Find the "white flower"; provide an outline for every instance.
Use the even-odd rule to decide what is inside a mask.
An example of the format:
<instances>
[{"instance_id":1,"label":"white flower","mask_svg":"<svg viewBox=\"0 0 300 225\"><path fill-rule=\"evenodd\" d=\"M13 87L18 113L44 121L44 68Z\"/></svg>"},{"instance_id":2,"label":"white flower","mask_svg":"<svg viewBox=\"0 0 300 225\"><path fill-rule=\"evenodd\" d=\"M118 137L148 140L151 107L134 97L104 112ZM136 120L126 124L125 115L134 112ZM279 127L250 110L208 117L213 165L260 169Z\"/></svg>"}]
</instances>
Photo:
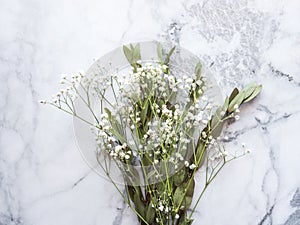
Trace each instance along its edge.
<instances>
[{"instance_id":1,"label":"white flower","mask_svg":"<svg viewBox=\"0 0 300 225\"><path fill-rule=\"evenodd\" d=\"M115 138L110 136L109 138L108 136L108 142L115 142Z\"/></svg>"},{"instance_id":2,"label":"white flower","mask_svg":"<svg viewBox=\"0 0 300 225\"><path fill-rule=\"evenodd\" d=\"M104 130L106 131L110 129L110 127L108 126L104 126L103 129Z\"/></svg>"},{"instance_id":3,"label":"white flower","mask_svg":"<svg viewBox=\"0 0 300 225\"><path fill-rule=\"evenodd\" d=\"M122 160L125 156L125 153L124 152L120 152L119 155Z\"/></svg>"},{"instance_id":4,"label":"white flower","mask_svg":"<svg viewBox=\"0 0 300 225\"><path fill-rule=\"evenodd\" d=\"M190 162L186 161L184 163L186 167L189 167L189 163Z\"/></svg>"},{"instance_id":5,"label":"white flower","mask_svg":"<svg viewBox=\"0 0 300 225\"><path fill-rule=\"evenodd\" d=\"M165 206L161 205L157 208L161 211L165 210L164 209L164 207Z\"/></svg>"},{"instance_id":6,"label":"white flower","mask_svg":"<svg viewBox=\"0 0 300 225\"><path fill-rule=\"evenodd\" d=\"M238 104L235 104L234 107L234 109L238 109L239 105L238 107Z\"/></svg>"},{"instance_id":7,"label":"white flower","mask_svg":"<svg viewBox=\"0 0 300 225\"><path fill-rule=\"evenodd\" d=\"M68 75L62 74L61 76L61 80L66 80L67 76Z\"/></svg>"},{"instance_id":8,"label":"white flower","mask_svg":"<svg viewBox=\"0 0 300 225\"><path fill-rule=\"evenodd\" d=\"M239 120L240 116L238 115L236 115L234 116L235 120Z\"/></svg>"},{"instance_id":9,"label":"white flower","mask_svg":"<svg viewBox=\"0 0 300 225\"><path fill-rule=\"evenodd\" d=\"M193 81L193 79L191 78L187 78L186 81L188 83L192 83Z\"/></svg>"},{"instance_id":10,"label":"white flower","mask_svg":"<svg viewBox=\"0 0 300 225\"><path fill-rule=\"evenodd\" d=\"M175 217L175 219L179 219L180 215L179 217L179 214L176 214Z\"/></svg>"},{"instance_id":11,"label":"white flower","mask_svg":"<svg viewBox=\"0 0 300 225\"><path fill-rule=\"evenodd\" d=\"M197 166L195 164L191 164L189 167L191 170L196 168Z\"/></svg>"},{"instance_id":12,"label":"white flower","mask_svg":"<svg viewBox=\"0 0 300 225\"><path fill-rule=\"evenodd\" d=\"M120 145L119 145L115 147L115 152L117 153L122 150L122 146Z\"/></svg>"},{"instance_id":13,"label":"white flower","mask_svg":"<svg viewBox=\"0 0 300 225\"><path fill-rule=\"evenodd\" d=\"M166 70L168 67L167 65L162 65L162 69Z\"/></svg>"},{"instance_id":14,"label":"white flower","mask_svg":"<svg viewBox=\"0 0 300 225\"><path fill-rule=\"evenodd\" d=\"M226 151L225 150L222 154L224 155L222 156L228 156L228 152Z\"/></svg>"}]
</instances>

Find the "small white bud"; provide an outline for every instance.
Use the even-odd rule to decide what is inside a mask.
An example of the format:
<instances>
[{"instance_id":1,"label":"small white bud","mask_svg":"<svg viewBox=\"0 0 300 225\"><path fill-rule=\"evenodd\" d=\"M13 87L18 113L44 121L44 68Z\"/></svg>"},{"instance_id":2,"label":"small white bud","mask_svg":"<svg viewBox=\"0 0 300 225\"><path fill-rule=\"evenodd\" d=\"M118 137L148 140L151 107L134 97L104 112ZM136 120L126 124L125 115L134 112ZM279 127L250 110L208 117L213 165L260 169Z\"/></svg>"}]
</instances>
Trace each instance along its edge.
<instances>
[{"instance_id":1,"label":"small white bud","mask_svg":"<svg viewBox=\"0 0 300 225\"><path fill-rule=\"evenodd\" d=\"M239 120L240 116L238 115L236 115L234 116L235 120Z\"/></svg>"},{"instance_id":2,"label":"small white bud","mask_svg":"<svg viewBox=\"0 0 300 225\"><path fill-rule=\"evenodd\" d=\"M191 164L189 167L191 170L196 168L196 165L195 164Z\"/></svg>"}]
</instances>

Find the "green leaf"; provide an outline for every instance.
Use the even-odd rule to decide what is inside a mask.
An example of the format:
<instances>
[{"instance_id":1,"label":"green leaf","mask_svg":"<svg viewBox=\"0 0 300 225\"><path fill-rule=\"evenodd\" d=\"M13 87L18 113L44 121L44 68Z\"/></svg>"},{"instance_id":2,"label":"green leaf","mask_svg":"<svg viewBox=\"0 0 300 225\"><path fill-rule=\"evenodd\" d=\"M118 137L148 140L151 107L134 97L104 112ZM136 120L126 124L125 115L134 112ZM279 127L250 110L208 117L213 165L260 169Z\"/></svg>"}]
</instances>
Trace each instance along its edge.
<instances>
[{"instance_id":1,"label":"green leaf","mask_svg":"<svg viewBox=\"0 0 300 225\"><path fill-rule=\"evenodd\" d=\"M226 112L229 105L230 99L227 97L226 96L224 103L222 107L222 111Z\"/></svg>"},{"instance_id":2,"label":"green leaf","mask_svg":"<svg viewBox=\"0 0 300 225\"><path fill-rule=\"evenodd\" d=\"M128 166L128 172L125 174L127 175L126 178L129 179L128 182L129 183L133 185L138 185L140 182L140 176L137 170L132 166Z\"/></svg>"},{"instance_id":3,"label":"green leaf","mask_svg":"<svg viewBox=\"0 0 300 225\"><path fill-rule=\"evenodd\" d=\"M152 179L156 179L154 176L158 173L154 170L149 171L146 175L147 177L146 178L151 181Z\"/></svg>"},{"instance_id":4,"label":"green leaf","mask_svg":"<svg viewBox=\"0 0 300 225\"><path fill-rule=\"evenodd\" d=\"M194 192L195 182L193 178L190 182L190 184L188 180L186 183L184 183L178 187L176 189L174 193L173 199L175 207L179 207L184 206L184 209L188 209L192 201L193 196ZM180 206L180 204L181 200L184 195L184 199Z\"/></svg>"},{"instance_id":5,"label":"green leaf","mask_svg":"<svg viewBox=\"0 0 300 225\"><path fill-rule=\"evenodd\" d=\"M231 94L229 98L229 102L231 102L236 96L239 92L240 91L236 88L235 87Z\"/></svg>"},{"instance_id":6,"label":"green leaf","mask_svg":"<svg viewBox=\"0 0 300 225\"><path fill-rule=\"evenodd\" d=\"M134 196L134 204L136 209L139 214L143 217L145 216L145 208L144 204L140 198L140 196L136 194Z\"/></svg>"},{"instance_id":7,"label":"green leaf","mask_svg":"<svg viewBox=\"0 0 300 225\"><path fill-rule=\"evenodd\" d=\"M252 82L248 84L242 91L243 91L245 95L244 94L244 99L248 98L253 92L256 88L257 86L255 82Z\"/></svg>"},{"instance_id":8,"label":"green leaf","mask_svg":"<svg viewBox=\"0 0 300 225\"><path fill-rule=\"evenodd\" d=\"M145 102L143 108L142 106L141 118L142 124L145 124L147 116L147 115L149 108L149 103L148 98Z\"/></svg>"},{"instance_id":9,"label":"green leaf","mask_svg":"<svg viewBox=\"0 0 300 225\"><path fill-rule=\"evenodd\" d=\"M108 115L108 119L111 120L111 113L109 109L107 108L104 109L104 110Z\"/></svg>"},{"instance_id":10,"label":"green leaf","mask_svg":"<svg viewBox=\"0 0 300 225\"><path fill-rule=\"evenodd\" d=\"M126 46L124 44L123 49L123 50L125 57L126 57L128 62L131 64L133 63L133 57L132 50L131 50Z\"/></svg>"},{"instance_id":11,"label":"green leaf","mask_svg":"<svg viewBox=\"0 0 300 225\"><path fill-rule=\"evenodd\" d=\"M212 118L210 123L210 127L212 131L211 135L215 138L217 138L221 133L224 123L223 119L226 114L227 109L229 104L229 99L227 96L224 102L223 106L218 108ZM221 114L223 111L224 115Z\"/></svg>"},{"instance_id":12,"label":"green leaf","mask_svg":"<svg viewBox=\"0 0 300 225\"><path fill-rule=\"evenodd\" d=\"M133 54L133 58L134 62L139 61L137 60L141 60L140 48L140 44L139 43L134 47Z\"/></svg>"},{"instance_id":13,"label":"green leaf","mask_svg":"<svg viewBox=\"0 0 300 225\"><path fill-rule=\"evenodd\" d=\"M157 46L157 52L158 58L161 63L163 62L163 52L161 43L158 43Z\"/></svg>"},{"instance_id":14,"label":"green leaf","mask_svg":"<svg viewBox=\"0 0 300 225\"><path fill-rule=\"evenodd\" d=\"M234 107L236 105L241 106L239 105L243 102L244 98L244 92L239 92L229 104L228 111L229 112L233 112L235 110Z\"/></svg>"},{"instance_id":15,"label":"green leaf","mask_svg":"<svg viewBox=\"0 0 300 225\"><path fill-rule=\"evenodd\" d=\"M183 168L181 169L173 176L173 180L175 185L178 186L182 184L186 178L187 174L186 175L186 170L187 169Z\"/></svg>"},{"instance_id":16,"label":"green leaf","mask_svg":"<svg viewBox=\"0 0 300 225\"><path fill-rule=\"evenodd\" d=\"M201 79L200 78L202 68L202 64L199 62L198 62L195 68L195 72L197 80Z\"/></svg>"},{"instance_id":17,"label":"green leaf","mask_svg":"<svg viewBox=\"0 0 300 225\"><path fill-rule=\"evenodd\" d=\"M133 53L134 47L132 43L131 42L130 44L130 48Z\"/></svg>"},{"instance_id":18,"label":"green leaf","mask_svg":"<svg viewBox=\"0 0 300 225\"><path fill-rule=\"evenodd\" d=\"M248 102L254 98L260 93L262 89L262 85L258 85L255 89L250 96L243 100L245 101L243 101L244 103Z\"/></svg>"},{"instance_id":19,"label":"green leaf","mask_svg":"<svg viewBox=\"0 0 300 225\"><path fill-rule=\"evenodd\" d=\"M161 182L157 184L157 189L158 193L163 193L165 191L165 187L163 182Z\"/></svg>"},{"instance_id":20,"label":"green leaf","mask_svg":"<svg viewBox=\"0 0 300 225\"><path fill-rule=\"evenodd\" d=\"M126 190L127 192L127 196L128 194L130 198L133 202L134 201L134 197L135 193L134 188L133 186L125 185Z\"/></svg>"},{"instance_id":21,"label":"green leaf","mask_svg":"<svg viewBox=\"0 0 300 225\"><path fill-rule=\"evenodd\" d=\"M155 210L156 209L152 208L152 204L154 204L154 201L151 201L146 211L146 220L149 224L153 224L154 223L155 215Z\"/></svg>"},{"instance_id":22,"label":"green leaf","mask_svg":"<svg viewBox=\"0 0 300 225\"><path fill-rule=\"evenodd\" d=\"M195 181L193 178L192 181L191 181L189 186L187 187L188 183L187 181L185 184L185 188L187 188L186 190L186 196L193 197L195 185Z\"/></svg>"},{"instance_id":23,"label":"green leaf","mask_svg":"<svg viewBox=\"0 0 300 225\"><path fill-rule=\"evenodd\" d=\"M184 203L183 205L185 209L188 209L190 206L192 202L192 197L186 196L184 202Z\"/></svg>"},{"instance_id":24,"label":"green leaf","mask_svg":"<svg viewBox=\"0 0 300 225\"><path fill-rule=\"evenodd\" d=\"M177 187L174 193L173 200L175 207L179 207L181 203L182 198L184 194L184 188L182 186L178 186L180 187Z\"/></svg>"},{"instance_id":25,"label":"green leaf","mask_svg":"<svg viewBox=\"0 0 300 225\"><path fill-rule=\"evenodd\" d=\"M125 138L123 136L123 130L121 125L112 115L109 109L106 108L104 109L107 114L108 114L108 118L110 122L111 126L112 129L110 130L113 135L120 141L123 143L124 141L125 143Z\"/></svg>"},{"instance_id":26,"label":"green leaf","mask_svg":"<svg viewBox=\"0 0 300 225\"><path fill-rule=\"evenodd\" d=\"M176 46L174 46L168 53L166 56L164 63L165 64L167 65L169 63L171 55L172 55L175 50Z\"/></svg>"}]
</instances>

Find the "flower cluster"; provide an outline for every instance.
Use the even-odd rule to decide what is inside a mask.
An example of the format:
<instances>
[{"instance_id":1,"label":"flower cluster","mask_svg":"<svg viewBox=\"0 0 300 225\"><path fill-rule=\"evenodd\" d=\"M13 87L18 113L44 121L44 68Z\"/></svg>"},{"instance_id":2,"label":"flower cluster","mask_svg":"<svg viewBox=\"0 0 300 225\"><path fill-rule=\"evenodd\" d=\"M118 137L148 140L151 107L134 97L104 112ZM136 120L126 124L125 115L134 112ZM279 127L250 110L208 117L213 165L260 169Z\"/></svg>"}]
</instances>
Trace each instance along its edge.
<instances>
[{"instance_id":1,"label":"flower cluster","mask_svg":"<svg viewBox=\"0 0 300 225\"><path fill-rule=\"evenodd\" d=\"M63 75L62 74L60 83L65 86L65 87L59 90L56 94L52 95L52 99L51 101L41 100L40 103L44 104L48 103L53 105L60 109L63 109L65 105L68 109L70 109L73 114L74 110L74 106L73 104L77 95L77 89L81 82L82 78L84 78L84 74L81 72L78 73L69 77L67 75Z\"/></svg>"}]
</instances>

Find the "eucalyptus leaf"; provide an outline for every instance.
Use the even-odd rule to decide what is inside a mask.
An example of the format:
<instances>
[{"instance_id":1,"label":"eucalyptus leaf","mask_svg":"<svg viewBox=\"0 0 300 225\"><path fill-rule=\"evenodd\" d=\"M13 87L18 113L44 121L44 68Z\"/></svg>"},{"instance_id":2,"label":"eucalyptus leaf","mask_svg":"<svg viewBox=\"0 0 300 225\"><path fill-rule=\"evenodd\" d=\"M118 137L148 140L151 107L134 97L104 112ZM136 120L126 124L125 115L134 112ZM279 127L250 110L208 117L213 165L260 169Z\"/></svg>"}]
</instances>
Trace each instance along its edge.
<instances>
[{"instance_id":1,"label":"eucalyptus leaf","mask_svg":"<svg viewBox=\"0 0 300 225\"><path fill-rule=\"evenodd\" d=\"M225 115L229 105L229 99L227 96L222 107L219 107L216 111L211 120L210 126L212 130L212 134L214 138L216 138L220 135L223 125L224 122L223 119Z\"/></svg>"},{"instance_id":2,"label":"eucalyptus leaf","mask_svg":"<svg viewBox=\"0 0 300 225\"><path fill-rule=\"evenodd\" d=\"M161 43L158 43L157 46L157 52L158 58L161 63L163 62L163 52Z\"/></svg>"},{"instance_id":3,"label":"eucalyptus leaf","mask_svg":"<svg viewBox=\"0 0 300 225\"><path fill-rule=\"evenodd\" d=\"M257 86L255 82L253 82L249 84L242 90L244 93L244 99L248 98L250 95L251 97L251 95L256 88Z\"/></svg>"},{"instance_id":4,"label":"eucalyptus leaf","mask_svg":"<svg viewBox=\"0 0 300 225\"><path fill-rule=\"evenodd\" d=\"M186 196L184 200L184 201L183 205L186 210L189 208L192 202L192 197L188 196Z\"/></svg>"},{"instance_id":5,"label":"eucalyptus leaf","mask_svg":"<svg viewBox=\"0 0 300 225\"><path fill-rule=\"evenodd\" d=\"M239 92L229 104L228 111L229 112L233 112L235 110L234 107L236 104L239 107L242 102L243 102L244 98L244 92Z\"/></svg>"},{"instance_id":6,"label":"eucalyptus leaf","mask_svg":"<svg viewBox=\"0 0 300 225\"><path fill-rule=\"evenodd\" d=\"M143 108L142 106L141 117L142 124L145 124L147 116L147 115L149 108L149 103L148 98L144 103Z\"/></svg>"},{"instance_id":7,"label":"eucalyptus leaf","mask_svg":"<svg viewBox=\"0 0 300 225\"><path fill-rule=\"evenodd\" d=\"M193 178L189 184L188 186L188 181L186 182L184 186L186 189L186 196L193 197L195 185L195 181Z\"/></svg>"},{"instance_id":8,"label":"eucalyptus leaf","mask_svg":"<svg viewBox=\"0 0 300 225\"><path fill-rule=\"evenodd\" d=\"M111 124L111 128L113 129L110 130L113 135L120 141L123 143L124 141L125 143L125 139L123 134L123 130L121 125L112 115L109 109L106 108L104 109L108 116L108 118Z\"/></svg>"},{"instance_id":9,"label":"eucalyptus leaf","mask_svg":"<svg viewBox=\"0 0 300 225\"><path fill-rule=\"evenodd\" d=\"M134 200L135 191L133 186L125 185L126 190L127 194L127 196L128 194L130 198L133 202Z\"/></svg>"},{"instance_id":10,"label":"eucalyptus leaf","mask_svg":"<svg viewBox=\"0 0 300 225\"><path fill-rule=\"evenodd\" d=\"M150 206L154 203L151 202L149 206L147 207L146 214L146 220L149 224L153 224L154 223L155 215L155 209Z\"/></svg>"},{"instance_id":11,"label":"eucalyptus leaf","mask_svg":"<svg viewBox=\"0 0 300 225\"><path fill-rule=\"evenodd\" d=\"M231 94L229 98L229 102L231 102L236 96L239 92L240 91L236 88L235 87Z\"/></svg>"},{"instance_id":12,"label":"eucalyptus leaf","mask_svg":"<svg viewBox=\"0 0 300 225\"><path fill-rule=\"evenodd\" d=\"M187 214L185 210L181 210L180 212L180 216L179 221L178 220L176 225L186 225L187 217L186 219Z\"/></svg>"},{"instance_id":13,"label":"eucalyptus leaf","mask_svg":"<svg viewBox=\"0 0 300 225\"><path fill-rule=\"evenodd\" d=\"M139 61L137 60L141 60L140 48L140 44L137 44L134 48L133 52L133 56L134 62Z\"/></svg>"},{"instance_id":14,"label":"eucalyptus leaf","mask_svg":"<svg viewBox=\"0 0 300 225\"><path fill-rule=\"evenodd\" d=\"M181 168L173 177L174 184L177 186L181 185L183 183L187 176L186 170L185 168Z\"/></svg>"},{"instance_id":15,"label":"eucalyptus leaf","mask_svg":"<svg viewBox=\"0 0 300 225\"><path fill-rule=\"evenodd\" d=\"M174 46L168 53L166 56L164 63L167 65L169 64L170 58L173 53L175 50L176 46Z\"/></svg>"},{"instance_id":16,"label":"eucalyptus leaf","mask_svg":"<svg viewBox=\"0 0 300 225\"><path fill-rule=\"evenodd\" d=\"M199 62L198 62L195 68L195 72L197 80L198 79L200 79L201 72L202 68L202 64Z\"/></svg>"},{"instance_id":17,"label":"eucalyptus leaf","mask_svg":"<svg viewBox=\"0 0 300 225\"><path fill-rule=\"evenodd\" d=\"M129 166L128 169L129 171L127 172L128 176L128 180L130 177L130 181L129 182L133 185L138 185L140 181L140 175L136 169L132 166Z\"/></svg>"},{"instance_id":18,"label":"eucalyptus leaf","mask_svg":"<svg viewBox=\"0 0 300 225\"><path fill-rule=\"evenodd\" d=\"M225 112L227 111L223 111L223 107L219 107L216 111L212 118L210 122L210 128L211 126L212 133L211 135L215 138L217 138L220 134L224 123L222 114L220 113Z\"/></svg>"},{"instance_id":19,"label":"eucalyptus leaf","mask_svg":"<svg viewBox=\"0 0 300 225\"><path fill-rule=\"evenodd\" d=\"M132 43L130 43L130 47L133 53L134 50L134 47Z\"/></svg>"},{"instance_id":20,"label":"eucalyptus leaf","mask_svg":"<svg viewBox=\"0 0 300 225\"><path fill-rule=\"evenodd\" d=\"M149 180L153 179L153 178L156 174L157 172L154 170L152 170L146 174L147 176L147 178L145 179Z\"/></svg>"},{"instance_id":21,"label":"eucalyptus leaf","mask_svg":"<svg viewBox=\"0 0 300 225\"><path fill-rule=\"evenodd\" d=\"M189 180L181 185L177 187L174 193L173 200L176 207L180 207L184 205L185 209L189 208L194 192L195 182L193 178L191 181ZM184 196L184 200L181 204L181 201Z\"/></svg>"},{"instance_id":22,"label":"eucalyptus leaf","mask_svg":"<svg viewBox=\"0 0 300 225\"><path fill-rule=\"evenodd\" d=\"M133 63L133 55L132 50L131 50L126 46L124 44L123 49L123 50L125 57L126 57L128 62L131 64Z\"/></svg>"},{"instance_id":23,"label":"eucalyptus leaf","mask_svg":"<svg viewBox=\"0 0 300 225\"><path fill-rule=\"evenodd\" d=\"M137 211L142 217L145 217L145 208L144 204L140 198L140 196L136 194L134 196L134 204Z\"/></svg>"},{"instance_id":24,"label":"eucalyptus leaf","mask_svg":"<svg viewBox=\"0 0 300 225\"><path fill-rule=\"evenodd\" d=\"M158 193L163 193L165 189L165 186L163 182L161 182L157 184L157 189Z\"/></svg>"},{"instance_id":25,"label":"eucalyptus leaf","mask_svg":"<svg viewBox=\"0 0 300 225\"><path fill-rule=\"evenodd\" d=\"M260 93L262 89L262 85L258 85L255 89L250 96L243 101L244 103L248 102L254 98Z\"/></svg>"},{"instance_id":26,"label":"eucalyptus leaf","mask_svg":"<svg viewBox=\"0 0 300 225\"><path fill-rule=\"evenodd\" d=\"M178 186L180 187L177 187L175 191L173 196L173 200L175 207L180 207L181 202L184 194L184 188L182 186Z\"/></svg>"}]
</instances>

